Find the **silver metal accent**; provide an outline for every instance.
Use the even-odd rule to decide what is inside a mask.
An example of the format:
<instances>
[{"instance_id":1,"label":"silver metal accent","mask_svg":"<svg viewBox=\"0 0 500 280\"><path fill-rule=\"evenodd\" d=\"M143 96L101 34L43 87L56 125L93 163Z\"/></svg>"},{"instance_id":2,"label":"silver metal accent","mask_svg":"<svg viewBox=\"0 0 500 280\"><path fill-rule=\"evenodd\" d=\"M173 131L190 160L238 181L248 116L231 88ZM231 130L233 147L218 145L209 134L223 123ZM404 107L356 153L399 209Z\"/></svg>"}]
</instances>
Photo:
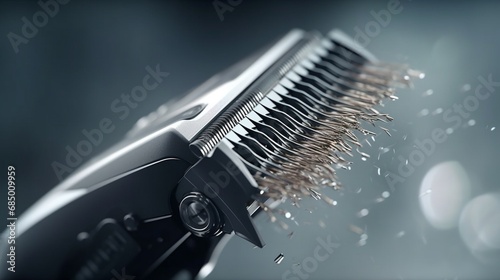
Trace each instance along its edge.
<instances>
[{"instance_id":1,"label":"silver metal accent","mask_svg":"<svg viewBox=\"0 0 500 280\"><path fill-rule=\"evenodd\" d=\"M227 133L253 109L259 102L276 84L285 74L309 53L313 48L319 44L319 36L311 35L300 41L266 73L244 92L242 96L234 103L211 125L206 129L191 143L190 147L195 154L200 157L207 155Z\"/></svg>"}]
</instances>

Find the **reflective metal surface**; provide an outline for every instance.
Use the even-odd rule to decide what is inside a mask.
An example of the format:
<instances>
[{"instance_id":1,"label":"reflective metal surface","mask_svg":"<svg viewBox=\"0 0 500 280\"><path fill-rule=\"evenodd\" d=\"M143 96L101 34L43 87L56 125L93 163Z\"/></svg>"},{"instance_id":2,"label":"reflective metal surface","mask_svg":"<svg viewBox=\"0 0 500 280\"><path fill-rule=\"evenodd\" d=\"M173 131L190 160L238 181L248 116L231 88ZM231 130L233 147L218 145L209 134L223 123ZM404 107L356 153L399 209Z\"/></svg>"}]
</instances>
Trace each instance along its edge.
<instances>
[{"instance_id":1,"label":"reflective metal surface","mask_svg":"<svg viewBox=\"0 0 500 280\"><path fill-rule=\"evenodd\" d=\"M400 92L398 100L385 102L383 110L395 118L386 126L391 136L383 133L363 138L360 151L370 156L356 156L350 170L338 170L338 176L345 188L327 194L338 203L334 206L311 199L302 201L299 208L285 203L277 219L289 225L286 230L278 223L271 223L267 215L260 215L255 222L267 245L262 249L255 249L248 242L234 238L228 242L208 279L495 279L500 276L500 216L500 194L496 165L500 152L498 148L500 119L497 108L499 101L500 69L497 64L500 45L498 10L500 3L484 1L399 1L336 2L332 1L244 1L182 1L138 3L134 2L93 2L69 1L24 43L19 44L17 54L7 35L11 32L22 35L23 16L32 21L34 13L42 9L36 2L5 2L0 8L0 34L4 34L0 47L2 100L0 104L1 142L1 166L15 165L18 172L17 204L19 214L60 181L53 168L55 161L68 167L60 176L66 177L71 171L116 142L141 118L242 58L256 51L293 28L326 32L334 26L354 37L381 60L408 64L425 72L427 76L413 88ZM105 118L110 120L113 129L72 167L65 161L69 150L77 151L78 143L87 139L83 130L98 129ZM170 74L142 99L130 99L132 89L142 83L146 66L157 66ZM234 3L222 14L217 2ZM5 217L6 211L2 205L1 217Z\"/></svg>"}]
</instances>

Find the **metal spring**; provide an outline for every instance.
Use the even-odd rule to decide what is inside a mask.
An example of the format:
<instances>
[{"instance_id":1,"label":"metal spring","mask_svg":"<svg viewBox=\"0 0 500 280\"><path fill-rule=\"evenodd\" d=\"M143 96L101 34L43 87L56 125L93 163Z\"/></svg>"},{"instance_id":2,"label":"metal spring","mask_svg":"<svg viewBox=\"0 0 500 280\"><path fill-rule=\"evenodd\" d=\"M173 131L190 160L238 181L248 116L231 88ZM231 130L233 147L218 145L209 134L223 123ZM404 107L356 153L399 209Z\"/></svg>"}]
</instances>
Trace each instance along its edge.
<instances>
[{"instance_id":1,"label":"metal spring","mask_svg":"<svg viewBox=\"0 0 500 280\"><path fill-rule=\"evenodd\" d=\"M320 43L318 36L312 36L309 38L303 39L296 44L290 51L268 70L247 89L236 102L235 102L207 128L190 144L190 148L197 157L204 157L219 143L230 130L244 118L279 81L286 73L300 61L316 46Z\"/></svg>"}]
</instances>

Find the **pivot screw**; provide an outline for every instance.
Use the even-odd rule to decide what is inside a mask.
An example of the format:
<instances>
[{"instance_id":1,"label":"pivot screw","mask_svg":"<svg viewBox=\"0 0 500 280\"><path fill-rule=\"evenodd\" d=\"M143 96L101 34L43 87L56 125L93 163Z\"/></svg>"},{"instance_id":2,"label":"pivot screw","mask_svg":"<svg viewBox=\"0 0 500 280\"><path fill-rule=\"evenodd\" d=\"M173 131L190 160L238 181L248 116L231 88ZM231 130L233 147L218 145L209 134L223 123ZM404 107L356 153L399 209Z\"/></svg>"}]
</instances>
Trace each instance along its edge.
<instances>
[{"instance_id":1,"label":"pivot screw","mask_svg":"<svg viewBox=\"0 0 500 280\"><path fill-rule=\"evenodd\" d=\"M193 192L186 195L179 204L179 210L181 219L186 227L195 235L201 237L215 235L217 235L221 233L220 229L222 224L219 213L215 205L206 197L202 194L197 192Z\"/></svg>"}]
</instances>

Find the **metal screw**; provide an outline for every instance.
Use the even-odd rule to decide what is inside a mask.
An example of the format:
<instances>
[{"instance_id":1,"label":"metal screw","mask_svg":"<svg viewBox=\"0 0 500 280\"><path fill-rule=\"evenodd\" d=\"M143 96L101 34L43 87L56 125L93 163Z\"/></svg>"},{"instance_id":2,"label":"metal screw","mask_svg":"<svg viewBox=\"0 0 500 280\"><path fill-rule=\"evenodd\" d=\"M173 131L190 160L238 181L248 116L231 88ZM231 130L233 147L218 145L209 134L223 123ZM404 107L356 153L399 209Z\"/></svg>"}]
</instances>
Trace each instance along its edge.
<instances>
[{"instance_id":1,"label":"metal screw","mask_svg":"<svg viewBox=\"0 0 500 280\"><path fill-rule=\"evenodd\" d=\"M213 203L210 200L200 193L193 192L186 195L180 203L179 208L181 220L182 220L187 228L194 234L198 236L217 235L221 225L221 220L217 209Z\"/></svg>"},{"instance_id":2,"label":"metal screw","mask_svg":"<svg viewBox=\"0 0 500 280\"><path fill-rule=\"evenodd\" d=\"M129 231L137 231L138 229L139 223L138 221L133 214L129 213L130 214L125 215L123 219L124 224L126 229Z\"/></svg>"}]
</instances>

